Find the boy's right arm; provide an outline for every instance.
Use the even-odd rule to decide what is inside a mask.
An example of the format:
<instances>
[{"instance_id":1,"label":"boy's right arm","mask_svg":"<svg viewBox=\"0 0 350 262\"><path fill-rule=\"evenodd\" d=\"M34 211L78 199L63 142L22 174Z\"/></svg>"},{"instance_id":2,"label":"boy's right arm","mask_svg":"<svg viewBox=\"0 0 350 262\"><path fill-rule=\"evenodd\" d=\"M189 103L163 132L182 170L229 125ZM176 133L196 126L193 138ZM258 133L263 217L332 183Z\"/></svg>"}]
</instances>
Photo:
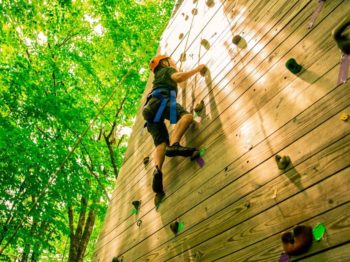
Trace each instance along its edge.
<instances>
[{"instance_id":1,"label":"boy's right arm","mask_svg":"<svg viewBox=\"0 0 350 262\"><path fill-rule=\"evenodd\" d=\"M201 71L205 66L206 65L202 64L200 65L194 69L190 71L184 72L177 72L171 75L171 77L175 82L180 83L186 80L197 73Z\"/></svg>"}]
</instances>

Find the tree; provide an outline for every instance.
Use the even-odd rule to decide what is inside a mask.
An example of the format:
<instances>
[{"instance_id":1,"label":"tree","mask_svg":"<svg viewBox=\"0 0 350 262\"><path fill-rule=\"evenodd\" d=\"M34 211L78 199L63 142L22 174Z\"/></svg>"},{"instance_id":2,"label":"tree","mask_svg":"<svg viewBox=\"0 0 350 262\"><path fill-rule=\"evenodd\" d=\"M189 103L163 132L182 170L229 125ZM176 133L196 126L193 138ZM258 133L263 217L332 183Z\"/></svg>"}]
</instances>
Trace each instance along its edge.
<instances>
[{"instance_id":1,"label":"tree","mask_svg":"<svg viewBox=\"0 0 350 262\"><path fill-rule=\"evenodd\" d=\"M6 0L0 2L0 92L0 241L1 255L13 260L28 261L67 258L71 261L87 261L86 253L91 257L94 242L97 237L99 228L94 228L95 224L101 226L111 192L115 183L125 150L128 135L120 132L123 127L131 127L138 105L135 101L139 101L148 77L147 71L141 73L156 50L159 36L167 21L174 3L170 0L158 1L128 1L124 0L100 1L91 0L87 1L76 0L42 1ZM53 177L77 139L81 139L78 146L57 175ZM95 121L90 123L117 85L114 95ZM86 136L80 136L88 126ZM129 76L121 82L127 71ZM69 248L65 244L69 238Z\"/></svg>"}]
</instances>

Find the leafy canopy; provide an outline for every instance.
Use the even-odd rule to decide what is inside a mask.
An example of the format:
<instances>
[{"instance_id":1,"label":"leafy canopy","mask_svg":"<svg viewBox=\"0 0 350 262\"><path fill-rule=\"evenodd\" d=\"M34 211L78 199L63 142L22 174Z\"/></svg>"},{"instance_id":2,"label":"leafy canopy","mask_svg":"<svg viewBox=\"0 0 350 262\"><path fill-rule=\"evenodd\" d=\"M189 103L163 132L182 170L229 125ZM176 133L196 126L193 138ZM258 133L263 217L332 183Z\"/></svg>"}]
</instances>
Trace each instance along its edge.
<instances>
[{"instance_id":1,"label":"leafy canopy","mask_svg":"<svg viewBox=\"0 0 350 262\"><path fill-rule=\"evenodd\" d=\"M87 252L90 258L108 203L108 196L114 187L115 177L110 152L102 136L111 133L113 140L109 140L116 166L120 167L127 140L120 141L126 128L131 128L149 74L147 63L156 52L160 35L169 18L174 0L111 0L107 1L87 0L0 0L0 166L0 247L11 241L4 254L12 259L19 258L28 253L48 260L67 256L67 240L70 232L67 215L67 208L72 206L76 213L81 212L80 200L84 197L97 213L96 225ZM64 159L76 140L90 123L90 129L55 181L50 186L42 199L38 200L39 195ZM116 90L116 94L92 126L91 121L129 69L131 73ZM24 222L17 234L15 229L24 218ZM36 201L39 201L28 217L28 212ZM120 108L120 112L116 118L116 112Z\"/></svg>"}]
</instances>

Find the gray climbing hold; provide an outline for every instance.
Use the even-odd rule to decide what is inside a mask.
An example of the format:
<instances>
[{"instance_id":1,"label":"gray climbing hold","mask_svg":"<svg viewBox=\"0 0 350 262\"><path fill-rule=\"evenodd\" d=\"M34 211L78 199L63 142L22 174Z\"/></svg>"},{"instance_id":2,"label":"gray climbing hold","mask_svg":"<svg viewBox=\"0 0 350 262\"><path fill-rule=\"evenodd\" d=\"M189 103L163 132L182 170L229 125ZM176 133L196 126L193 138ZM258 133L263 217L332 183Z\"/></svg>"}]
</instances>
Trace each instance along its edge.
<instances>
[{"instance_id":1,"label":"gray climbing hold","mask_svg":"<svg viewBox=\"0 0 350 262\"><path fill-rule=\"evenodd\" d=\"M280 170L284 170L289 166L290 162L291 162L289 157L288 156L284 156L282 157L278 155L276 155L275 158L277 165Z\"/></svg>"},{"instance_id":2,"label":"gray climbing hold","mask_svg":"<svg viewBox=\"0 0 350 262\"><path fill-rule=\"evenodd\" d=\"M202 39L201 41L201 45L207 50L209 50L211 46L210 47L210 43L205 39Z\"/></svg>"},{"instance_id":3,"label":"gray climbing hold","mask_svg":"<svg viewBox=\"0 0 350 262\"><path fill-rule=\"evenodd\" d=\"M215 1L213 0L206 0L206 5L210 8L214 6L215 5Z\"/></svg>"},{"instance_id":4,"label":"gray climbing hold","mask_svg":"<svg viewBox=\"0 0 350 262\"><path fill-rule=\"evenodd\" d=\"M236 45L239 45L237 44L241 41L242 37L239 35L235 35L232 40L232 43Z\"/></svg>"}]
</instances>

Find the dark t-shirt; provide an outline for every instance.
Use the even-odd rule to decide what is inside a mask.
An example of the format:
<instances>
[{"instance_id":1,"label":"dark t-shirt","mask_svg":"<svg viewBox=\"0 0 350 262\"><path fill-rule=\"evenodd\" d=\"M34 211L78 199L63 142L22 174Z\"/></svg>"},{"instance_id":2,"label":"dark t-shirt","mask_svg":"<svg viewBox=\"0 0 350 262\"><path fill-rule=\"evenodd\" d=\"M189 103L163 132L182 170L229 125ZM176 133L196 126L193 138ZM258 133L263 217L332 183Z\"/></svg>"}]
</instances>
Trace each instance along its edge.
<instances>
[{"instance_id":1,"label":"dark t-shirt","mask_svg":"<svg viewBox=\"0 0 350 262\"><path fill-rule=\"evenodd\" d=\"M177 84L171 77L172 74L177 72L177 70L171 67L165 67L156 72L153 83L153 89L155 89L160 86L164 87L166 86L176 91L177 94Z\"/></svg>"}]
</instances>

